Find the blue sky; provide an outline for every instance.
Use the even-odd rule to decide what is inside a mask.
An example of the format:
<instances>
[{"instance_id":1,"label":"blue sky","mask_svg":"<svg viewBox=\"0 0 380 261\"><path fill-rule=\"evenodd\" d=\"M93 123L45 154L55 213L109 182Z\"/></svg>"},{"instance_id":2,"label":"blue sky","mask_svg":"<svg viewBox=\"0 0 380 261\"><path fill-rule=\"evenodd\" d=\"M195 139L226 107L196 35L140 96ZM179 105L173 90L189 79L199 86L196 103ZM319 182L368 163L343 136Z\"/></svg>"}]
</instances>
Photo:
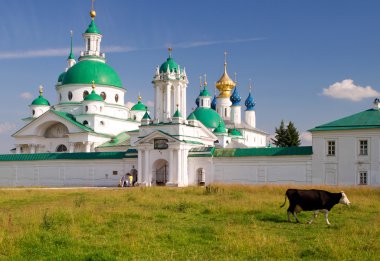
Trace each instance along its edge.
<instances>
[{"instance_id":1,"label":"blue sky","mask_svg":"<svg viewBox=\"0 0 380 261\"><path fill-rule=\"evenodd\" d=\"M243 99L247 98L249 78L253 81L253 94L256 101L257 127L271 134L282 119L286 122L292 120L301 133L318 125L370 108L373 98L380 96L380 30L379 1L320 0L260 1L236 0L232 1L212 0L175 1L167 2L157 1L95 0L96 25L103 32L102 50L106 52L107 61L118 73L127 91L125 102L135 102L140 91L144 102L153 101L152 77L156 67L167 59L167 46L173 46L173 57L181 66L185 66L189 79L187 107L189 112L194 105L194 101L199 91L199 75L207 74L210 91L223 72L224 51L228 52L228 70L231 77L237 72L239 92ZM2 0L0 11L0 62L2 101L0 105L0 153L7 153L15 146L11 135L23 125L22 118L29 116L29 104L38 94L38 85L44 85L44 96L54 105L57 101L54 87L59 74L65 69L69 45L69 31L74 30L74 44L76 57L84 47L82 35L90 22L89 12L92 2L88 0L43 1L23 0ZM310 144L307 135L303 135L305 145Z\"/></svg>"}]
</instances>

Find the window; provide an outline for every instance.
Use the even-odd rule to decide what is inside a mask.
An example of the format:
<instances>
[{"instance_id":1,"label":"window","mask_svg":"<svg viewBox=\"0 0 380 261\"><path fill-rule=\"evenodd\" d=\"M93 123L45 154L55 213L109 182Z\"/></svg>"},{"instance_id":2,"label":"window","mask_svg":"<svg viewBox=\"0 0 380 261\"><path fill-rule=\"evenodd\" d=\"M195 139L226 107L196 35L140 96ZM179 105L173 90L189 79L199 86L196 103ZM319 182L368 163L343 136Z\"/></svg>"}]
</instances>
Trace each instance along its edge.
<instances>
[{"instance_id":1,"label":"window","mask_svg":"<svg viewBox=\"0 0 380 261\"><path fill-rule=\"evenodd\" d=\"M118 175L118 171L113 171L112 174L114 175Z\"/></svg>"},{"instance_id":2,"label":"window","mask_svg":"<svg viewBox=\"0 0 380 261\"><path fill-rule=\"evenodd\" d=\"M359 185L366 185L368 184L368 180L367 171L360 171L359 174Z\"/></svg>"},{"instance_id":3,"label":"window","mask_svg":"<svg viewBox=\"0 0 380 261\"><path fill-rule=\"evenodd\" d=\"M227 108L225 108L225 117L227 117Z\"/></svg>"},{"instance_id":4,"label":"window","mask_svg":"<svg viewBox=\"0 0 380 261\"><path fill-rule=\"evenodd\" d=\"M167 145L168 140L166 139L154 139L154 149L158 149L162 150L163 149L167 149L168 147L168 143Z\"/></svg>"},{"instance_id":5,"label":"window","mask_svg":"<svg viewBox=\"0 0 380 261\"><path fill-rule=\"evenodd\" d=\"M60 92L59 96L59 100L62 101L62 94Z\"/></svg>"},{"instance_id":6,"label":"window","mask_svg":"<svg viewBox=\"0 0 380 261\"><path fill-rule=\"evenodd\" d=\"M73 95L71 91L69 91L68 94L68 99L71 101L73 97Z\"/></svg>"},{"instance_id":7,"label":"window","mask_svg":"<svg viewBox=\"0 0 380 261\"><path fill-rule=\"evenodd\" d=\"M83 123L83 125L88 125L88 121L86 119Z\"/></svg>"},{"instance_id":8,"label":"window","mask_svg":"<svg viewBox=\"0 0 380 261\"><path fill-rule=\"evenodd\" d=\"M203 107L203 98L201 101L201 107Z\"/></svg>"},{"instance_id":9,"label":"window","mask_svg":"<svg viewBox=\"0 0 380 261\"><path fill-rule=\"evenodd\" d=\"M90 44L91 42L89 38L87 40L87 49L89 52L91 45Z\"/></svg>"},{"instance_id":10,"label":"window","mask_svg":"<svg viewBox=\"0 0 380 261\"><path fill-rule=\"evenodd\" d=\"M83 93L83 98L84 98L89 95L89 93L86 89Z\"/></svg>"},{"instance_id":11,"label":"window","mask_svg":"<svg viewBox=\"0 0 380 261\"><path fill-rule=\"evenodd\" d=\"M89 109L87 105L85 107L85 111L88 112L88 108Z\"/></svg>"},{"instance_id":12,"label":"window","mask_svg":"<svg viewBox=\"0 0 380 261\"><path fill-rule=\"evenodd\" d=\"M335 156L336 150L336 148L335 141L328 141L327 144L327 155L330 156Z\"/></svg>"},{"instance_id":13,"label":"window","mask_svg":"<svg viewBox=\"0 0 380 261\"><path fill-rule=\"evenodd\" d=\"M360 140L359 143L359 155L368 155L368 140Z\"/></svg>"},{"instance_id":14,"label":"window","mask_svg":"<svg viewBox=\"0 0 380 261\"><path fill-rule=\"evenodd\" d=\"M115 102L118 102L119 98L118 94L115 94Z\"/></svg>"},{"instance_id":15,"label":"window","mask_svg":"<svg viewBox=\"0 0 380 261\"><path fill-rule=\"evenodd\" d=\"M100 121L100 125L104 126L105 125L104 121Z\"/></svg>"},{"instance_id":16,"label":"window","mask_svg":"<svg viewBox=\"0 0 380 261\"><path fill-rule=\"evenodd\" d=\"M35 115L35 110L32 110L32 114Z\"/></svg>"},{"instance_id":17,"label":"window","mask_svg":"<svg viewBox=\"0 0 380 261\"><path fill-rule=\"evenodd\" d=\"M102 97L105 102L106 99L106 93L105 92L101 92L100 96Z\"/></svg>"},{"instance_id":18,"label":"window","mask_svg":"<svg viewBox=\"0 0 380 261\"><path fill-rule=\"evenodd\" d=\"M67 147L64 145L62 144L58 146L56 150L56 152L66 152L67 151Z\"/></svg>"}]
</instances>

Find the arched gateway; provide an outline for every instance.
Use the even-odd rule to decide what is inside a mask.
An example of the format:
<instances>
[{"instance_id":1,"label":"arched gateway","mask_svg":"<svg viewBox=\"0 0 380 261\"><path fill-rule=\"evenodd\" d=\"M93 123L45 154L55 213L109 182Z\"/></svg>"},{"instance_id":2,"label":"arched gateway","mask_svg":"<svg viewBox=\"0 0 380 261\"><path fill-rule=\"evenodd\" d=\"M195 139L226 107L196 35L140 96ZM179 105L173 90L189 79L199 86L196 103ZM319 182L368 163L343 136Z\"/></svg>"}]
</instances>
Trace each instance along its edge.
<instances>
[{"instance_id":1,"label":"arched gateway","mask_svg":"<svg viewBox=\"0 0 380 261\"><path fill-rule=\"evenodd\" d=\"M155 161L152 168L152 185L163 186L165 186L169 179L169 162L163 159L159 159Z\"/></svg>"}]
</instances>

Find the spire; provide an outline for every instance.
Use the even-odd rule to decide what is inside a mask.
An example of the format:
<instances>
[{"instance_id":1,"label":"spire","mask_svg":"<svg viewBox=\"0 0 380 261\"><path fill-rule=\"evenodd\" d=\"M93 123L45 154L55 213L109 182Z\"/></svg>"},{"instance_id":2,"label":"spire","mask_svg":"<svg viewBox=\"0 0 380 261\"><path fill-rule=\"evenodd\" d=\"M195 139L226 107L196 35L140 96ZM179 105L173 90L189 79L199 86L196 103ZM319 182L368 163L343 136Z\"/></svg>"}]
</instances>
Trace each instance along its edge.
<instances>
[{"instance_id":1,"label":"spire","mask_svg":"<svg viewBox=\"0 0 380 261\"><path fill-rule=\"evenodd\" d=\"M43 87L41 84L39 87L39 93L40 95L38 96L42 97L43 95L42 96L43 92Z\"/></svg>"},{"instance_id":2,"label":"spire","mask_svg":"<svg viewBox=\"0 0 380 261\"><path fill-rule=\"evenodd\" d=\"M169 58L171 58L172 54L172 49L173 51L172 47L170 47L168 48Z\"/></svg>"},{"instance_id":3,"label":"spire","mask_svg":"<svg viewBox=\"0 0 380 261\"><path fill-rule=\"evenodd\" d=\"M91 0L91 7L90 16L93 21L96 16L96 11L94 9L94 4L95 0Z\"/></svg>"},{"instance_id":4,"label":"spire","mask_svg":"<svg viewBox=\"0 0 380 261\"><path fill-rule=\"evenodd\" d=\"M70 53L68 57L68 60L73 59L71 60L75 60L75 58L73 54L73 32L74 31L70 30Z\"/></svg>"}]
</instances>

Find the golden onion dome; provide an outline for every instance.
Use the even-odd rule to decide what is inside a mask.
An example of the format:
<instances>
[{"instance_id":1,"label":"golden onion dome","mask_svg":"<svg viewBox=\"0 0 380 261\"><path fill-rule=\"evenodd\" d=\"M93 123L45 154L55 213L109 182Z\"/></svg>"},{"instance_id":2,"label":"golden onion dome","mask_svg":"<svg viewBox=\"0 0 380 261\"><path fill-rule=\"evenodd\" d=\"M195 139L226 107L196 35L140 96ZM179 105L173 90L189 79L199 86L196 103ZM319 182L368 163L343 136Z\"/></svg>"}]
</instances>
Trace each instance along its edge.
<instances>
[{"instance_id":1,"label":"golden onion dome","mask_svg":"<svg viewBox=\"0 0 380 261\"><path fill-rule=\"evenodd\" d=\"M232 80L231 79L227 72L227 52L224 52L224 72L222 76L220 77L219 81L217 81L215 85L216 87L219 91L220 92L218 98L228 98L231 96L231 92L235 87L236 83Z\"/></svg>"},{"instance_id":2,"label":"golden onion dome","mask_svg":"<svg viewBox=\"0 0 380 261\"><path fill-rule=\"evenodd\" d=\"M235 86L236 84L229 76L227 72L227 63L225 60L224 67L224 72L220 79L216 82L216 88L220 91L219 98L228 98L231 96L231 92Z\"/></svg>"}]
</instances>

